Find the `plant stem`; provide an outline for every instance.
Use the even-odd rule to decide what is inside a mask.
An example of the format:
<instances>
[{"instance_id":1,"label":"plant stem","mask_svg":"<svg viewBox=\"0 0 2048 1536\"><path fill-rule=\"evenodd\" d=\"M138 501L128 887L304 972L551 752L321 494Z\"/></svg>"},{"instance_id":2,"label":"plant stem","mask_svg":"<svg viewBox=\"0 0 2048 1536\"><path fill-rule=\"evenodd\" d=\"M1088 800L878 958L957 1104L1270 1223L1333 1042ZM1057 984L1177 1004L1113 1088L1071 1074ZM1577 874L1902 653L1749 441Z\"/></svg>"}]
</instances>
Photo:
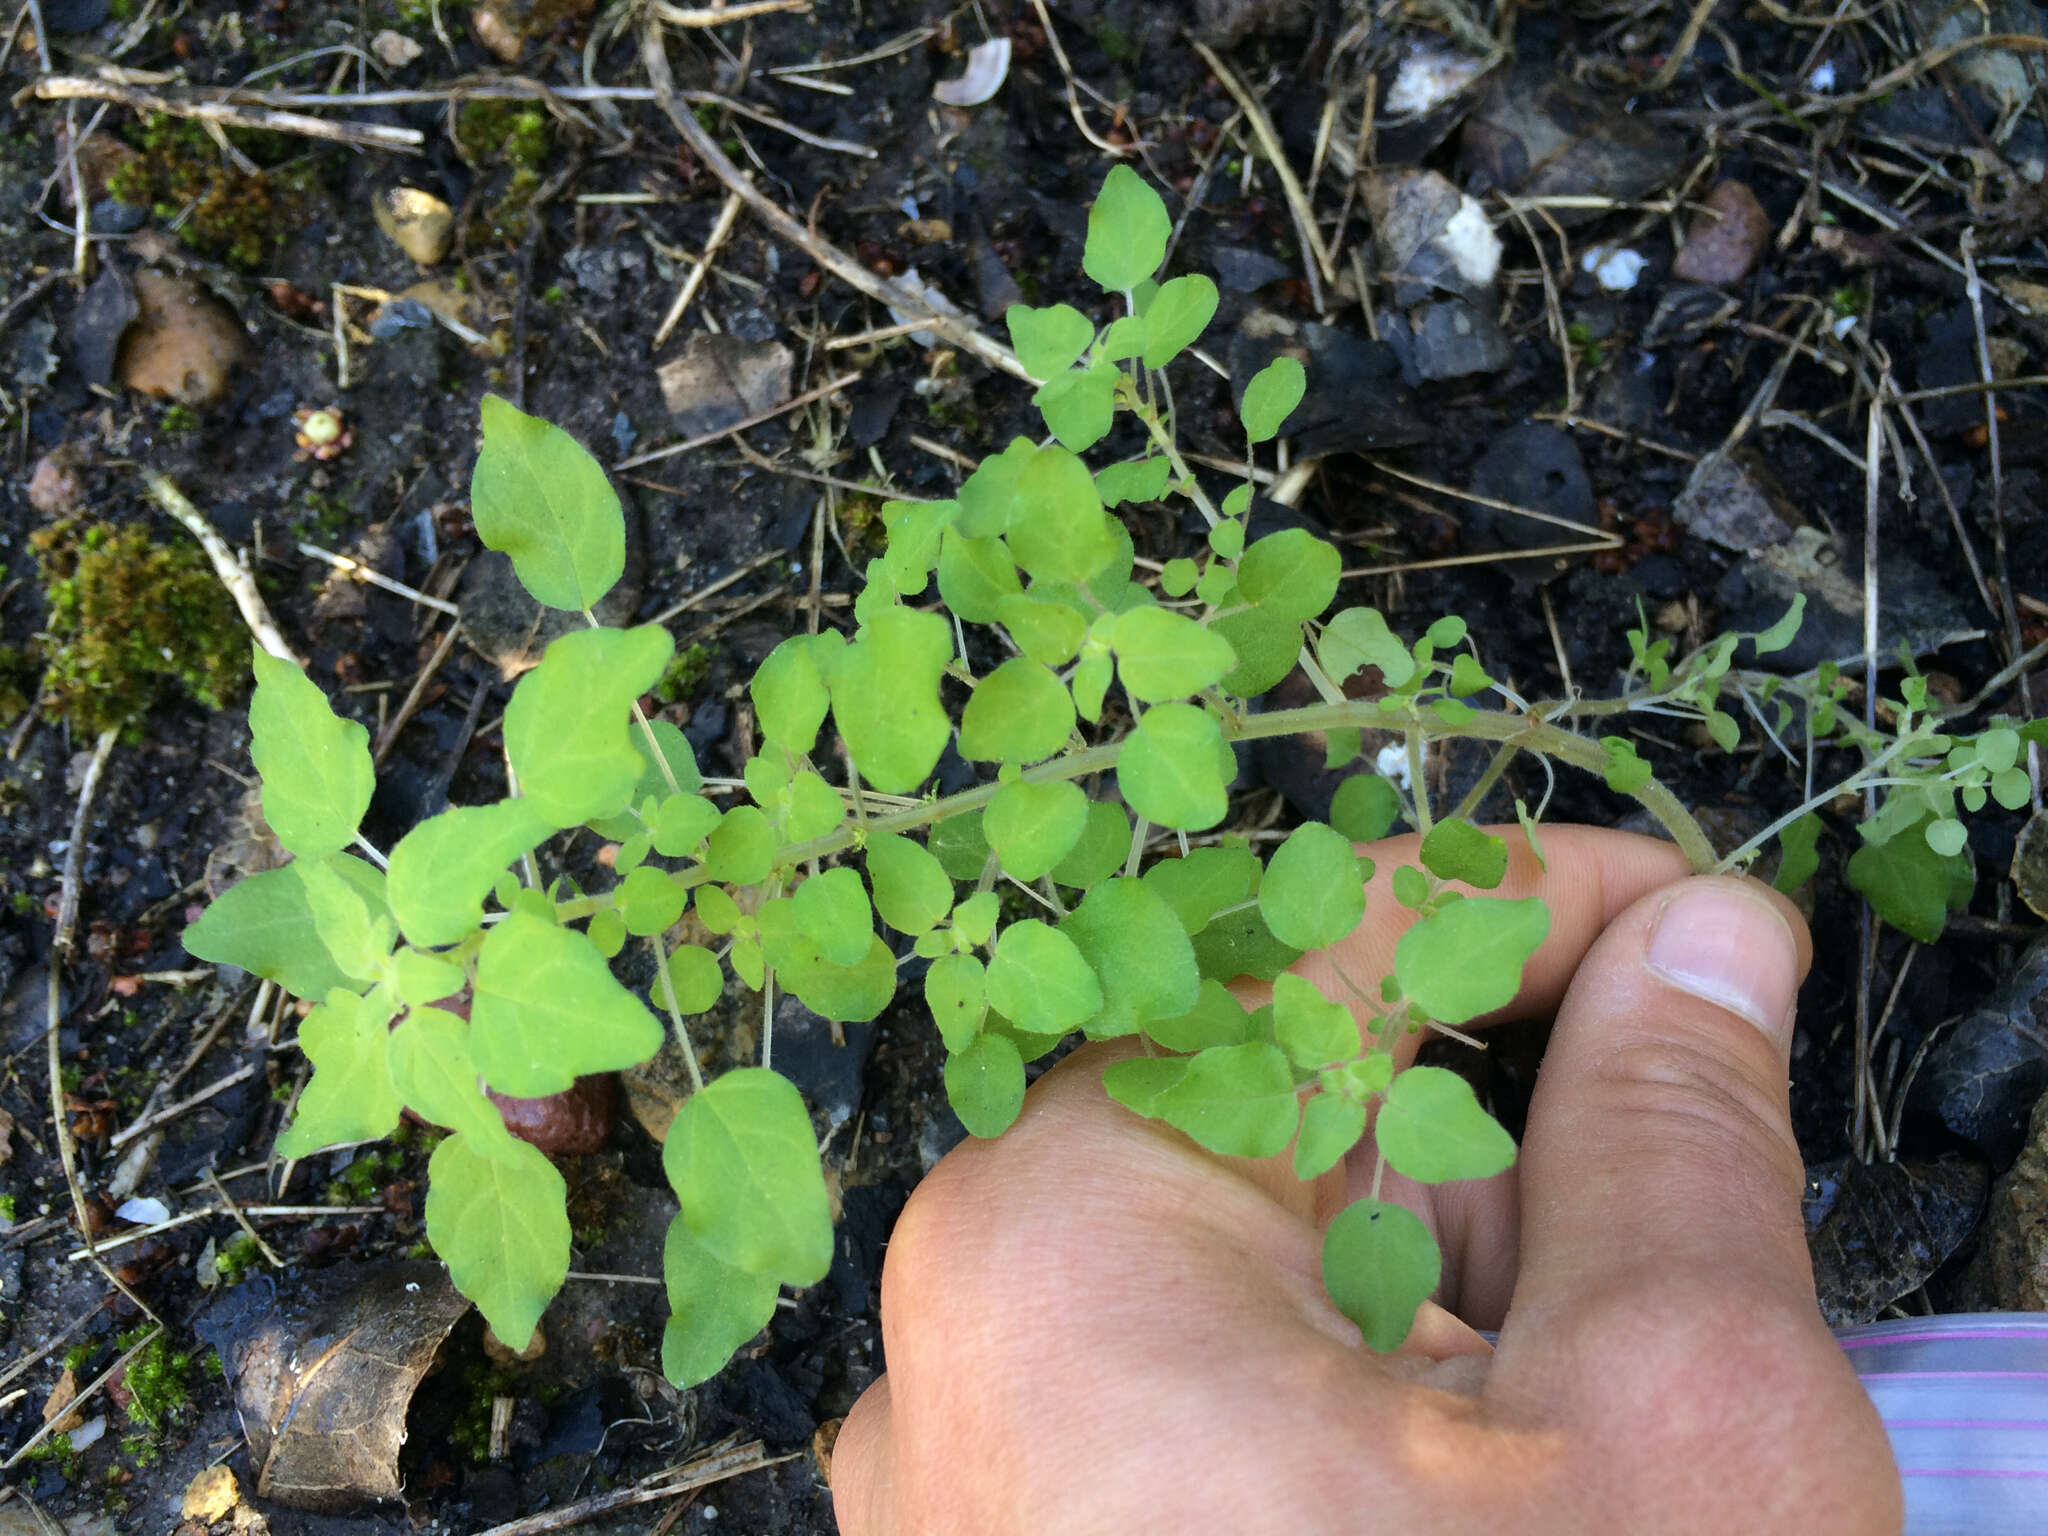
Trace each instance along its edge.
<instances>
[{"instance_id":1,"label":"plant stem","mask_svg":"<svg viewBox=\"0 0 2048 1536\"><path fill-rule=\"evenodd\" d=\"M1901 740L1894 743L1849 778L1811 797L1773 822L1728 855L1714 863L1711 873L1726 873L1736 868L1795 822L1845 793L1853 793L1881 782L1883 768L1903 751L1908 742Z\"/></svg>"},{"instance_id":2,"label":"plant stem","mask_svg":"<svg viewBox=\"0 0 2048 1536\"><path fill-rule=\"evenodd\" d=\"M1143 410L1138 413L1154 443L1166 456L1176 477L1186 485L1189 498L1211 528L1215 527L1222 519L1181 455L1172 433L1166 430L1156 411Z\"/></svg>"},{"instance_id":3,"label":"plant stem","mask_svg":"<svg viewBox=\"0 0 2048 1536\"><path fill-rule=\"evenodd\" d=\"M670 955L664 950L659 937L649 937L648 944L657 962L658 990L665 1010L682 1048L693 1091L701 1091L704 1084L693 1043L674 994L673 981L669 968Z\"/></svg>"}]
</instances>

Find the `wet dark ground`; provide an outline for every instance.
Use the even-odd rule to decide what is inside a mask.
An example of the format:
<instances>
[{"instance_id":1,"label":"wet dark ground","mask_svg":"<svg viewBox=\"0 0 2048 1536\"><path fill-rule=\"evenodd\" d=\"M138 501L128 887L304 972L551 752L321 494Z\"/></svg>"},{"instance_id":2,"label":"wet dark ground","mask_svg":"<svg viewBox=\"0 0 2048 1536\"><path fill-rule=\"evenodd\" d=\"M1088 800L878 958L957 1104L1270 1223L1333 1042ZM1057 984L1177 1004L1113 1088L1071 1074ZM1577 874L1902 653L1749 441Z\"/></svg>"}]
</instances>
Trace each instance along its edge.
<instances>
[{"instance_id":1,"label":"wet dark ground","mask_svg":"<svg viewBox=\"0 0 2048 1536\"><path fill-rule=\"evenodd\" d=\"M463 502L486 390L511 393L614 461L730 423L737 408L713 392L670 408L656 368L715 323L726 365L788 349L792 391L859 374L831 403L617 476L636 535L632 609L702 648L667 716L684 725L708 774L737 773L752 737L741 685L780 636L812 621L846 625L854 568L879 549L878 500L783 469L944 495L959 466L1031 428L1026 392L1013 378L901 337L827 350L892 322L742 216L684 325L653 344L674 292L711 235L725 192L646 101L569 103L538 144L489 118L465 139L446 102L343 109L353 119L418 128L427 148L414 158L293 141L286 153L301 201L261 230L255 257L129 240L96 246L95 261L134 270L154 260L211 287L252 338L224 398L199 409L129 391L94 365L109 346L67 282L17 311L0 331L0 642L20 653L46 621L29 493L34 468L74 443L83 508L114 524L183 537L148 504L139 468L166 472L246 551L272 610L313 675L374 730L400 708L443 622L404 597L332 586L304 540L462 605L468 631L396 739L366 831L384 846L441 805L502 791L495 733L508 690ZM1297 454L1325 454L1294 510L1345 542L1357 569L1493 552L1469 564L1357 576L1346 600L1374 602L1408 631L1447 611L1470 620L1481 654L1532 695L1618 678L1639 611L1680 640L1752 622L1779 599L1740 551L1688 531L1673 518L1694 459L1719 447L1771 375L1794 332L1827 357L1887 360L1900 389L1975 379L1975 324L1951 269L1904 240L1852 266L1819 239L1766 247L1756 271L1703 297L1673 275L1673 219L1627 208L1560 214L1574 249L1626 244L1649 258L1634 289L1610 295L1582 273L1554 271L1555 316L1535 244L1510 221L1496 367L1425 379L1374 341L1354 282L1308 335L1317 423L1297 423ZM705 1492L673 1528L829 1532L834 1527L811 1441L881 1369L876 1303L888 1225L917 1179L961 1132L945 1106L930 1027L907 1004L846 1032L846 1045L792 1004L778 1018L777 1064L807 1089L843 1196L842 1245L830 1274L720 1378L680 1398L658 1382L659 1289L573 1280L546 1320L548 1353L493 1376L471 1321L420 1395L406 1460L414 1528L474 1531L635 1478L733 1432L800 1454ZM121 1163L111 1138L223 1018L172 1099L249 1069L170 1125L139 1194L203 1204L208 1169L242 1202L331 1209L259 1219L286 1268L279 1285L401 1258L422 1236L423 1166L404 1151L376 1167L316 1158L282 1192L265 1170L279 1106L301 1062L250 1020L254 988L219 976L184 983L134 979L189 969L178 933L234 852L248 732L242 718L171 692L121 739L94 803L81 887L84 951L67 972L60 1039L90 1186L105 1189ZM984 6L1015 48L1003 93L966 110L933 103L982 34L921 0L836 7L693 35L670 48L683 87L713 86L870 158L707 113L782 205L872 270L934 283L994 335L1008 302L1066 300L1098 309L1078 270L1086 206L1108 163L1074 128L1062 75L1027 4ZM93 742L60 723L10 721L0 775L0 1107L14 1118L0 1163L15 1222L0 1247L0 1359L24 1359L79 1317L82 1384L134 1321L76 1244L50 1134L42 1035L51 922L84 755ZM1273 328L1316 319L1297 236L1271 173L1225 138L1235 107L1179 28L1199 19L1173 5L1065 7L1059 19L1096 130L1146 138L1145 167L1186 212L1177 270L1212 272L1225 290L1207 349L1240 372ZM1677 18L1622 29L1557 12L1518 21L1522 59L1556 66L1512 77L1538 101L1571 75L1608 108L1586 189L1650 202L1689 177L1750 187L1771 226L1881 231L1838 202L1816 220L1805 139L1766 115L1729 123L1737 74L1781 82L1797 75L1811 34L1740 21L1708 38L1666 92L1643 89L1676 36ZM1890 1094L1930 1030L1987 999L2037 928L2002 879L2022 817L1988 812L1972 824L1985 879L1942 944L1880 932L1866 961L1859 904L1841 882L1854 831L1833 827L1811 893L1816 960L1795 1055L1795 1116L1816 1165L1850 1153L1854 1021L1860 993L1883 1020L1872 1073ZM76 1461L32 1460L7 1475L76 1530L167 1531L191 1476L222 1458L255 1481L225 1387L195 1367L191 1400L157 1435L122 1423ZM1985 608L1927 464L1908 452L1886 462L1878 501L1887 618L1957 698L2004 664ZM1980 559L2044 597L2040 397L2007 392L1999 474L1992 474L1978 396L1919 402L1935 463ZM1423 33L1360 38L1348 10L1280 7L1225 52L1262 87L1290 160L1317 160L1319 114ZM657 1146L622 1110L609 1148L569 1162L577 1271L648 1277L657 1273L668 1202ZM198 5L146 30L121 62L216 85L337 40L361 40L355 13L322 5L252 11ZM0 305L72 258L60 188L62 104L0 104ZM1731 842L1799 801L1796 770L1750 734L1726 754L1684 733L1638 743L1662 773ZM374 330L372 300L334 285L394 293L424 275L380 233L369 200L402 175L458 212L456 250L434 270L484 344L430 320ZM2018 281L2040 278L2038 197L2024 182L1935 178L1913 194L1916 226L1944 254L1967 221L1979 252ZM1749 438L1831 560L1863 547L1864 465L1781 423ZM224 1214L116 1251L123 1276L203 1356L196 1331L220 1290L195 1283L239 1230ZM1906 1117L1901 1159L1962 1155L1955 1196L1925 1221L1892 1190L1901 1247L1942 1264L1987 1176L1982 1148L1965 1145L1924 1105ZM529 42L519 73L641 85L632 36L570 14ZM461 7L445 8L453 61L419 16L372 6L367 29L394 27L426 45L413 63L379 72L415 87L509 72L471 37ZM1951 158L1977 146L1949 96L1824 148ZM1843 373L1803 356L1773 400L1861 453L1864 413ZM1385 130L1380 163L1433 166L1482 187L1500 157L1479 160L1457 117ZM1239 783L1245 816L1318 812L1320 756L1261 754ZM1241 454L1228 382L1197 365L1176 374L1184 435L1208 454ZM1537 506L1622 540L1608 553L1509 559L1555 534L1416 481ZM0 1445L18 1446L41 1422L63 1349L0 1388ZM931 34L843 79L851 94L800 88L771 72L824 57L848 58L929 27ZM326 463L295 457L293 412L338 403L354 436ZM1190 548L1191 530L1157 507L1125 508L1141 557ZM1993 301L2013 372L2041 372L2042 323ZM119 18L57 37L60 70L86 74L121 34ZM479 1402L517 1399L519 1430L501 1461L475 1454ZM324 1517L259 1505L278 1533L399 1528L407 1516ZM1615 803L1596 782L1561 776L1549 815L1612 822ZM1502 1049L1494 1087L1511 1120L1534 1052ZM709 1055L752 1046L735 1000L717 1016ZM324 83L332 56L268 77L267 86ZM340 388L332 306L346 302L354 331ZM4 70L10 96L34 80L21 46ZM660 1505L588 1529L648 1530ZM1345 244L1375 259L1360 202ZM1874 352L1829 336L1853 312ZM1317 206L1343 203L1342 176L1326 172ZM1563 235L1532 223L1554 268Z\"/></svg>"}]
</instances>

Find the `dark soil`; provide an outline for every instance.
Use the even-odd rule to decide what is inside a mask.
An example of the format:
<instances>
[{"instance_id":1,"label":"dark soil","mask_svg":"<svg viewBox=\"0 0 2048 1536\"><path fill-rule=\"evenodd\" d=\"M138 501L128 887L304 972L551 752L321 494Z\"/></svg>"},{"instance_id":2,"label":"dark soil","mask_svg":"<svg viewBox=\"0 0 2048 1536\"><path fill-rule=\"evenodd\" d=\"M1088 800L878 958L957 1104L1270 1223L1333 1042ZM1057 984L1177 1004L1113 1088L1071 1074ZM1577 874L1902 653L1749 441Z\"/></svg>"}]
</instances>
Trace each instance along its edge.
<instances>
[{"instance_id":1,"label":"dark soil","mask_svg":"<svg viewBox=\"0 0 2048 1536\"><path fill-rule=\"evenodd\" d=\"M880 549L879 496L819 481L948 494L972 458L1034 425L1012 377L905 337L826 350L892 317L741 216L683 323L659 349L655 329L710 234L725 191L656 107L634 98L566 103L344 105L327 116L419 129L424 153L351 148L277 136L238 140L261 178L228 179L205 137L110 105L96 134L128 143L140 165L107 184L139 199L140 230L94 241L89 275L150 264L186 272L227 302L252 337L226 397L200 407L144 398L108 374L106 291L97 305L66 278L13 306L49 270L69 273L67 122L83 130L99 108L38 99L27 27L0 76L0 1360L27 1361L68 1326L82 1386L114 1360L138 1314L91 1265L68 1261L77 1240L48 1106L43 1042L50 943L80 778L94 739L49 711L24 714L50 654L47 562L30 541L51 519L28 499L36 468L61 451L80 517L187 538L152 506L144 469L169 474L208 514L254 574L309 673L375 733L434 655L446 620L394 594L333 579L299 544L349 554L433 596L460 599L471 638L490 648L491 578L464 514L480 396L497 390L560 423L609 462L731 422L671 415L655 367L708 331L794 356L794 392L853 369L860 380L828 401L617 477L637 539L632 610L653 618L734 571L747 574L669 620L691 664L658 703L689 734L707 774L736 774L752 748L743 687L776 641L805 624L849 625L856 570ZM1960 236L1990 277L2034 285L2035 313L1992 292L1984 322L2006 372L2042 373L2045 265L2039 185L2002 170L2042 151L2038 115L2016 127L1950 68L1794 129L1747 82L1798 91L1817 35L1748 13L1714 23L1666 90L1649 89L1689 6L1629 17L1515 12L1527 96L1570 78L1632 126L1575 190L1655 206L1509 216L1499 306L1506 360L1488 371L1402 386L1369 334L1356 286L1324 295L1331 329L1310 378L1326 453L1294 511L1344 541L1361 569L1493 551L1499 559L1358 576L1347 599L1417 630L1442 612L1465 616L1482 655L1532 697L1575 685L1598 697L1627 661L1624 631L1643 613L1683 644L1755 622L1767 595L1743 555L1673 519L1692 460L1721 446L1799 333L1775 402L1852 452L1772 417L1747 443L1860 580L1866 391L1877 369L1900 390L1977 379L1976 328L1961 279ZM778 1027L777 1063L814 1102L844 1198L839 1262L718 1380L680 1397L657 1379L663 1304L658 1287L573 1279L547 1319L538 1363L493 1368L471 1319L414 1407L406 1508L348 1518L257 1502L276 1533L415 1528L470 1532L622 1485L733 1432L799 1455L702 1493L672 1529L833 1530L824 1479L810 1451L881 1369L877 1294L886 1232L915 1182L960 1135L912 997L841 1044L800 1008ZM135 1192L180 1210L211 1202L211 1171L241 1204L333 1208L255 1218L289 1286L404 1257L423 1237L424 1158L366 1149L302 1163L284 1186L269 1143L304 1064L254 985L184 955L181 929L250 848L247 723L170 681L119 739L94 800L82 863L79 956L64 968L60 1044L83 1177L116 1237L107 1194L128 1147L111 1140L182 1067L160 1103L228 1084L166 1123ZM935 104L981 26L928 0L872 0L670 35L679 86L717 88L814 135L867 146L869 158L707 107L701 118L760 184L840 249L888 276L915 269L999 338L1001 309L1063 299L1105 314L1079 273L1086 208L1109 160L1077 132L1048 39L1025 0L978 8L1015 62L1000 94L964 112ZM1175 269L1219 274L1225 302L1205 347L1239 372L1272 318L1316 319L1288 204L1182 27L1205 25L1262 94L1297 172L1307 175L1326 100L1355 137L1365 79L1440 36L1372 23L1369 7L1087 0L1058 8L1073 73L1116 109L1080 97L1096 131L1145 141L1144 167L1184 218ZM1968 699L2021 647L2048 635L2039 393L2000 392L2002 461L1993 463L1979 393L1918 402L1918 422L1994 594L2020 599L2013 621L1986 608L1927 460L1904 434L1883 456L1877 530L1888 623L1942 696ZM1838 822L1811 892L1817 959L1795 1052L1795 1111L1807 1159L1858 1152L1852 1077L1860 997L1886 1113L1928 1032L1990 994L2037 927L2003 878L2023 817L1992 810L1972 821L1978 895L1929 948L1874 934L1840 875L1855 833ZM194 1358L188 1397L157 1429L109 1414L106 1435L75 1458L33 1458L13 1485L74 1530L166 1531L203 1466L221 1460L256 1483L224 1384L197 1334L225 1279L201 1275L240 1235L227 1214L208 1215L108 1256ZM433 88L510 76L444 6L452 59L421 5L195 5L141 28L126 69L179 71L194 86ZM497 730L509 687L493 659L458 645L395 740L366 831L386 847L424 814L503 793ZM565 1161L578 1240L574 1269L591 1275L655 1276L671 1209L654 1141L622 1107L609 1148ZM454 251L429 275L448 280L480 347L433 323L370 326L375 299L351 297L345 388L339 386L334 285L396 293L423 275L374 225L371 198L403 176L457 213ZM1731 845L1798 802L1800 773L1749 729L1731 754L1682 732L1638 744ZM1673 271L1674 222L1655 200L1739 180L1777 232L1705 324ZM516 74L561 83L645 84L637 43L573 4L550 7ZM1239 779L1246 821L1315 814L1327 803L1319 757L1263 752ZM123 37L128 1L44 1L58 72L88 75ZM1458 121L1480 93L1426 122L1381 127L1380 162L1438 168L1485 189ZM1549 540L1486 508L1393 477L1471 489L1614 532L1619 550L1509 559ZM1175 376L1184 434L1199 452L1241 455L1227 383L1190 364ZM40 1429L69 1344L0 1383L0 1448ZM1325 151L1314 205L1373 266L1365 205ZM1899 65L1873 33L1832 32L1823 53L1847 93ZM1141 557L1163 562L1192 548L1193 531L1157 507L1125 509ZM339 406L353 443L326 463L295 454L294 413ZM425 47L414 62L367 70L318 50L397 29ZM1930 1113L1908 1116L1901 1158L1962 1152L1981 1191L1987 1164ZM1604 293L1575 260L1603 242L1649 259L1640 282ZM1597 781L1561 776L1549 816L1606 823L1617 806ZM1904 234L1836 199L1809 200L1824 175L1906 212ZM918 39L804 89L772 72ZM736 998L713 1020L709 1067L753 1044ZM1516 1116L1532 1053L1502 1049L1493 1081L1503 1113ZM481 1428L493 1395L517 1400L512 1452L490 1461ZM589 1530L654 1528L663 1505L640 1506ZM595 852L588 838L554 855L573 874Z\"/></svg>"}]
</instances>

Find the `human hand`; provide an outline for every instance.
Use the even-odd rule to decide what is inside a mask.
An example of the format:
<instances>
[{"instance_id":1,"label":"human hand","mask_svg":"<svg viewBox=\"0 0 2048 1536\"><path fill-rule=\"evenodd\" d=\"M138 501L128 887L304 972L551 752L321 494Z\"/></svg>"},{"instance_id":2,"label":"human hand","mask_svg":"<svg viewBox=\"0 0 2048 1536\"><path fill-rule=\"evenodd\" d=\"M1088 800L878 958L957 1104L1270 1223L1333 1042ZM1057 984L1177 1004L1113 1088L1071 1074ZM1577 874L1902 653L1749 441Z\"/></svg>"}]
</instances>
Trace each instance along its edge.
<instances>
[{"instance_id":1,"label":"human hand","mask_svg":"<svg viewBox=\"0 0 2048 1536\"><path fill-rule=\"evenodd\" d=\"M915 1192L894 1232L883 1279L883 1330L889 1371L854 1407L834 1448L834 1505L845 1536L1073 1536L1096 1532L1361 1533L1878 1533L1900 1526L1899 1484L1881 1423L1818 1313L1800 1218L1803 1166L1789 1126L1786 1080L1792 1004L1811 951L1797 912L1759 884L1692 878L1667 844L1593 828L1546 829L1544 874L1519 840L1501 896L1543 896L1553 924L1505 1018L1557 1015L1517 1165L1496 1179L1425 1188L1388 1176L1381 1191L1427 1221L1445 1254L1444 1281L1396 1355L1373 1356L1323 1292L1320 1230L1371 1178L1371 1139L1321 1181L1297 1183L1287 1159L1221 1159L1107 1099L1099 1073L1128 1043L1085 1048L1044 1075L1010 1133L955 1149ZM1386 890L1388 871L1416 853L1410 837L1377 845L1367 921L1341 948L1349 975L1383 975L1407 914ZM1298 968L1342 996L1311 955ZM1497 1351L1473 1330L1500 1327Z\"/></svg>"}]
</instances>

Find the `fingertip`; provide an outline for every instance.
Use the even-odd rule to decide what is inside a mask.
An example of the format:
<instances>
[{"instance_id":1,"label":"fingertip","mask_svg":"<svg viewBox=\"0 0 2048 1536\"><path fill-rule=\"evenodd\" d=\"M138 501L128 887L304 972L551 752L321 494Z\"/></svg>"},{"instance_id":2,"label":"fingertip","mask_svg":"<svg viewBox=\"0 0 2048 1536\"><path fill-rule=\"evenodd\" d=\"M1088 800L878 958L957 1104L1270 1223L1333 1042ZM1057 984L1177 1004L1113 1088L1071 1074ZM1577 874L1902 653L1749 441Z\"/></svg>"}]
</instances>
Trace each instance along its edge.
<instances>
[{"instance_id":1,"label":"fingertip","mask_svg":"<svg viewBox=\"0 0 2048 1536\"><path fill-rule=\"evenodd\" d=\"M832 1495L835 1519L842 1536L892 1536L894 1529L891 1494L890 1434L891 1406L889 1379L885 1373L868 1387L846 1416L831 1449L825 1478Z\"/></svg>"}]
</instances>

